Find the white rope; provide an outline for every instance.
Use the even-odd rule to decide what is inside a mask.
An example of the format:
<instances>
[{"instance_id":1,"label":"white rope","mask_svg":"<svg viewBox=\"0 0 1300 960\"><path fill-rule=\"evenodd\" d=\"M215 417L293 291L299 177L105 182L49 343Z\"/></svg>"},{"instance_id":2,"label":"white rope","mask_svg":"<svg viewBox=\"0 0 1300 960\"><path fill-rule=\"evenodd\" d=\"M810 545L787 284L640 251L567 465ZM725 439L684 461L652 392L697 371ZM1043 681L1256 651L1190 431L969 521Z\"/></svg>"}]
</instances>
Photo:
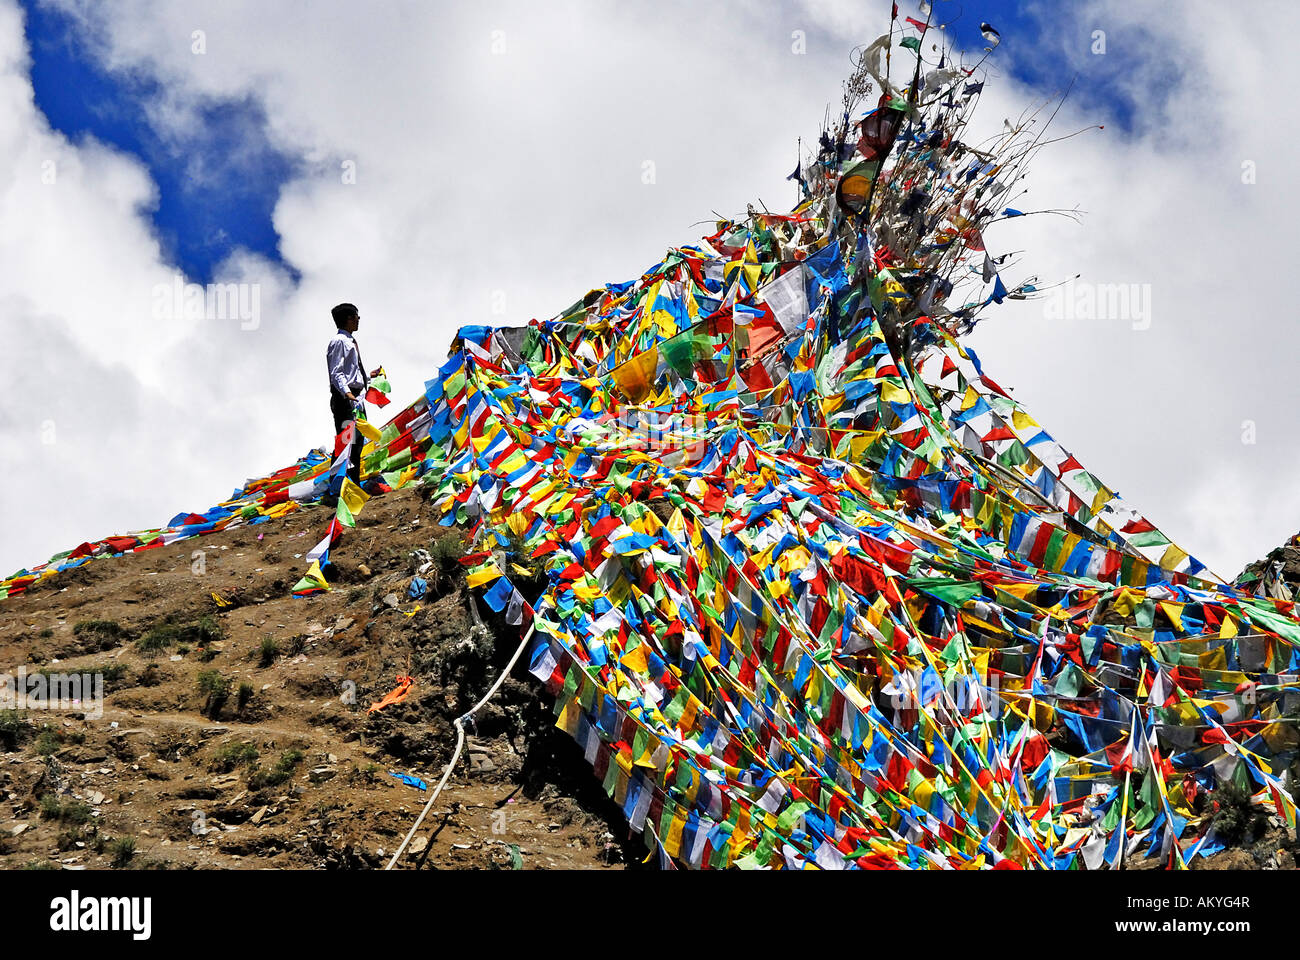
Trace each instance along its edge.
<instances>
[{"instance_id":1,"label":"white rope","mask_svg":"<svg viewBox=\"0 0 1300 960\"><path fill-rule=\"evenodd\" d=\"M475 706L454 721L457 732L457 743L453 756L448 764L441 780L431 795L416 821L384 869L392 870L447 783L464 747L465 737L463 721L469 718L489 701L512 671L519 658L532 636L535 628L535 620L525 634L511 659L494 684Z\"/></svg>"}]
</instances>

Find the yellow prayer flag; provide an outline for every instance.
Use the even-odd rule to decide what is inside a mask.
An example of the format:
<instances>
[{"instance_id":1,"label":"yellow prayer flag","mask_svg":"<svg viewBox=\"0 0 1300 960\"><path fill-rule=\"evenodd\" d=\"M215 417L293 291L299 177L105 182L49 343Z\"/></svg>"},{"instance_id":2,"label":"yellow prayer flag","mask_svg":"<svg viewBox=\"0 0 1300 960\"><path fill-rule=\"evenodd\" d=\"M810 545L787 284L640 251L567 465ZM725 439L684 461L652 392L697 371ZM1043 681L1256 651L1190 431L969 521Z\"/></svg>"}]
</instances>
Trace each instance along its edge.
<instances>
[{"instance_id":1,"label":"yellow prayer flag","mask_svg":"<svg viewBox=\"0 0 1300 960\"><path fill-rule=\"evenodd\" d=\"M1226 646L1221 646L1211 651L1199 654L1198 657L1199 667L1202 669L1208 669L1222 671L1227 669L1226 652Z\"/></svg>"},{"instance_id":2,"label":"yellow prayer flag","mask_svg":"<svg viewBox=\"0 0 1300 960\"><path fill-rule=\"evenodd\" d=\"M647 672L648 668L644 644L638 644L635 648L623 654L621 662L625 669L629 669L639 674L643 674Z\"/></svg>"},{"instance_id":3,"label":"yellow prayer flag","mask_svg":"<svg viewBox=\"0 0 1300 960\"><path fill-rule=\"evenodd\" d=\"M614 380L620 391L634 403L639 403L652 392L654 378L658 365L658 346L652 347L634 356L613 371Z\"/></svg>"},{"instance_id":4,"label":"yellow prayer flag","mask_svg":"<svg viewBox=\"0 0 1300 960\"><path fill-rule=\"evenodd\" d=\"M365 438L373 442L378 443L381 437L381 431L367 420L358 416L355 422L358 430Z\"/></svg>"},{"instance_id":5,"label":"yellow prayer flag","mask_svg":"<svg viewBox=\"0 0 1300 960\"><path fill-rule=\"evenodd\" d=\"M674 813L668 836L663 842L664 849L669 856L676 858L681 856L682 839L687 817L680 805Z\"/></svg>"},{"instance_id":6,"label":"yellow prayer flag","mask_svg":"<svg viewBox=\"0 0 1300 960\"><path fill-rule=\"evenodd\" d=\"M467 577L467 587L474 588L495 580L503 575L495 563L491 563L484 569L471 573Z\"/></svg>"},{"instance_id":7,"label":"yellow prayer flag","mask_svg":"<svg viewBox=\"0 0 1300 960\"><path fill-rule=\"evenodd\" d=\"M521 537L528 530L532 523L531 519L527 513L520 511L513 511L506 516L506 523L512 533Z\"/></svg>"},{"instance_id":8,"label":"yellow prayer flag","mask_svg":"<svg viewBox=\"0 0 1300 960\"><path fill-rule=\"evenodd\" d=\"M322 572L319 560L315 560L304 576L295 586L293 592L297 594L304 591L322 590L327 591L331 589Z\"/></svg>"},{"instance_id":9,"label":"yellow prayer flag","mask_svg":"<svg viewBox=\"0 0 1300 960\"><path fill-rule=\"evenodd\" d=\"M359 513L364 505L370 499L370 495L366 493L355 483L349 478L345 477L340 493L340 499L347 504L354 517Z\"/></svg>"},{"instance_id":10,"label":"yellow prayer flag","mask_svg":"<svg viewBox=\"0 0 1300 960\"><path fill-rule=\"evenodd\" d=\"M1159 605L1161 609L1166 615L1174 626L1180 631L1184 629L1182 621L1182 613L1184 604L1165 601L1161 601Z\"/></svg>"},{"instance_id":11,"label":"yellow prayer flag","mask_svg":"<svg viewBox=\"0 0 1300 960\"><path fill-rule=\"evenodd\" d=\"M1188 558L1188 554L1173 543L1170 543L1161 557L1159 563L1160 568L1165 570L1176 571L1183 562Z\"/></svg>"},{"instance_id":12,"label":"yellow prayer flag","mask_svg":"<svg viewBox=\"0 0 1300 960\"><path fill-rule=\"evenodd\" d=\"M1033 418L1021 409L1014 409L1012 416L1012 423L1014 428L1019 431L1027 431L1033 428L1040 426Z\"/></svg>"},{"instance_id":13,"label":"yellow prayer flag","mask_svg":"<svg viewBox=\"0 0 1300 960\"><path fill-rule=\"evenodd\" d=\"M911 394L906 390L886 380L880 382L879 387L881 397L885 400L892 403L906 403L912 400Z\"/></svg>"}]
</instances>

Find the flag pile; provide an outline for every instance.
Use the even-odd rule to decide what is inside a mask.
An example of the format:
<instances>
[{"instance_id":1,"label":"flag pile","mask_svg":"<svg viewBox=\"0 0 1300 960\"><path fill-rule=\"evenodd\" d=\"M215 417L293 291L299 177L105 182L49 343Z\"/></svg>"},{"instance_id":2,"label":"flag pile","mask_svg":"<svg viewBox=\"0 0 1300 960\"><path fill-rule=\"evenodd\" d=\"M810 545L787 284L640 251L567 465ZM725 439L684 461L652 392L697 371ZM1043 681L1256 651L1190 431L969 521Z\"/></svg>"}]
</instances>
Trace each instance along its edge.
<instances>
[{"instance_id":1,"label":"flag pile","mask_svg":"<svg viewBox=\"0 0 1300 960\"><path fill-rule=\"evenodd\" d=\"M426 483L441 521L473 536L469 582L507 622L535 629L529 668L554 697L558 725L573 736L630 825L665 862L700 868L1114 868L1142 856L1178 869L1219 848L1214 799L1228 784L1271 810L1294 832L1300 625L1292 603L1226 585L1084 468L994 379L963 339L988 305L1038 293L1031 280L1007 286L987 235L999 220L1023 214L1006 203L1041 135L1008 123L1000 140L975 149L961 139L985 81L960 60L923 63L920 22L898 27L862 51L839 114L793 174L803 199L787 214L755 211L675 250L635 279L591 291L558 317L517 331L465 326L423 396L381 430L359 424L364 440L342 435L332 461L318 454L244 488L229 504L140 538L83 545L59 563L4 582L9 593L95 554L145 548L238 522L258 523L318 494L347 467L348 442L366 442L363 490L345 483L338 512L296 593L324 591L329 549L370 494ZM903 86L887 75L891 53L915 65ZM511 578L545 576L541 596L526 599Z\"/></svg>"}]
</instances>

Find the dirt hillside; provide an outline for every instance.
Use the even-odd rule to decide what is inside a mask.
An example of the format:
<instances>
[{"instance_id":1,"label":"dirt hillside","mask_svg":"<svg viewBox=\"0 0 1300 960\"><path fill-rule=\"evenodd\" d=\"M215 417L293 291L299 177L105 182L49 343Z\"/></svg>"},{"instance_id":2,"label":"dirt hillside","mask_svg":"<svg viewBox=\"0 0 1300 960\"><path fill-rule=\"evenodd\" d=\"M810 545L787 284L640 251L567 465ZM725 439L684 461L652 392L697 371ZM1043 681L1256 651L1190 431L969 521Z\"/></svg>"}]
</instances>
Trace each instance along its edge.
<instances>
[{"instance_id":1,"label":"dirt hillside","mask_svg":"<svg viewBox=\"0 0 1300 960\"><path fill-rule=\"evenodd\" d=\"M0 861L6 868L382 868L428 797L389 772L413 774L433 788L455 746L453 722L488 689L517 646L519 634L471 599L458 558L464 552L459 533L438 527L417 490L376 497L334 552L338 581L328 594L297 600L290 591L307 567L303 558L328 526L329 511L310 505L279 519L114 559L96 560L0 604L0 673L96 673L104 682L103 710L0 710ZM619 868L644 856L573 742L556 728L541 686L526 673L526 656L479 718L464 756L401 866L408 868ZM406 599L421 549L436 563L425 599ZM366 712L408 672L416 681L407 700L373 713Z\"/></svg>"}]
</instances>

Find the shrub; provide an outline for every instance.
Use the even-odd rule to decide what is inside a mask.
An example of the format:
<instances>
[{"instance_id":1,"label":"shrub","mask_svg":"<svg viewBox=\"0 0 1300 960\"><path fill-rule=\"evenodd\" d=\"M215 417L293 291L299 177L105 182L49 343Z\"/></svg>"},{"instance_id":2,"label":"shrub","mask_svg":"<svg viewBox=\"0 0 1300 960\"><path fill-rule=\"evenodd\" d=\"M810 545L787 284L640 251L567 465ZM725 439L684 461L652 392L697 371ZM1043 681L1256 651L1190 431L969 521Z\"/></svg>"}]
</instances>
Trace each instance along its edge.
<instances>
[{"instance_id":1,"label":"shrub","mask_svg":"<svg viewBox=\"0 0 1300 960\"><path fill-rule=\"evenodd\" d=\"M225 639L225 633L218 620L210 615L205 615L187 629L192 630L194 640L205 647L215 641L221 641Z\"/></svg>"},{"instance_id":2,"label":"shrub","mask_svg":"<svg viewBox=\"0 0 1300 960\"><path fill-rule=\"evenodd\" d=\"M136 851L136 842L134 837L123 837L112 841L108 846L108 850L112 863L112 867L121 868L126 866L134 856Z\"/></svg>"},{"instance_id":3,"label":"shrub","mask_svg":"<svg viewBox=\"0 0 1300 960\"><path fill-rule=\"evenodd\" d=\"M199 693L206 698L203 712L212 719L217 719L229 696L231 681L216 670L212 669L199 672L196 682Z\"/></svg>"},{"instance_id":4,"label":"shrub","mask_svg":"<svg viewBox=\"0 0 1300 960\"><path fill-rule=\"evenodd\" d=\"M40 799L40 813L43 818L59 821L64 821L75 824L83 824L89 822L92 818L92 808L87 804L73 800L63 803L56 794L45 794Z\"/></svg>"},{"instance_id":5,"label":"shrub","mask_svg":"<svg viewBox=\"0 0 1300 960\"><path fill-rule=\"evenodd\" d=\"M283 751L273 768L267 769L259 767L254 770L248 781L251 790L259 790L273 786L277 786L287 781L292 775L294 768L301 762L303 755L301 751L294 749Z\"/></svg>"},{"instance_id":6,"label":"shrub","mask_svg":"<svg viewBox=\"0 0 1300 960\"><path fill-rule=\"evenodd\" d=\"M161 671L157 663L148 663L140 674L139 685L146 687L153 687L159 685L163 679Z\"/></svg>"},{"instance_id":7,"label":"shrub","mask_svg":"<svg viewBox=\"0 0 1300 960\"><path fill-rule=\"evenodd\" d=\"M137 650L143 653L153 652L175 646L190 647L195 646L208 647L212 642L224 640L225 635L219 621L211 615L206 615L195 621L185 624L169 621L153 625L136 643Z\"/></svg>"},{"instance_id":8,"label":"shrub","mask_svg":"<svg viewBox=\"0 0 1300 960\"><path fill-rule=\"evenodd\" d=\"M80 637L86 636L102 640L122 642L129 638L129 631L116 622L109 620L87 620L74 624L73 631L74 635ZM52 631L42 631L42 637L48 635L52 636Z\"/></svg>"},{"instance_id":9,"label":"shrub","mask_svg":"<svg viewBox=\"0 0 1300 960\"><path fill-rule=\"evenodd\" d=\"M430 545L429 554L433 562L426 578L432 591L441 591L444 584L453 581L461 566L459 561L465 554L464 548L458 537L448 535L435 540Z\"/></svg>"},{"instance_id":10,"label":"shrub","mask_svg":"<svg viewBox=\"0 0 1300 960\"><path fill-rule=\"evenodd\" d=\"M52 755L58 751L61 745L61 741L58 731L47 724L43 726L37 740L36 751L39 755L47 757Z\"/></svg>"},{"instance_id":11,"label":"shrub","mask_svg":"<svg viewBox=\"0 0 1300 960\"><path fill-rule=\"evenodd\" d=\"M2 710L0 714L0 745L6 751L14 750L31 728L30 724L17 710Z\"/></svg>"},{"instance_id":12,"label":"shrub","mask_svg":"<svg viewBox=\"0 0 1300 960\"><path fill-rule=\"evenodd\" d=\"M212 763L212 769L218 772L228 772L238 766L255 763L259 757L259 752L253 744L246 742L225 744L217 750Z\"/></svg>"},{"instance_id":13,"label":"shrub","mask_svg":"<svg viewBox=\"0 0 1300 960\"><path fill-rule=\"evenodd\" d=\"M153 627L136 641L136 649L142 653L155 652L172 646L176 641L178 630L174 625L167 624Z\"/></svg>"},{"instance_id":14,"label":"shrub","mask_svg":"<svg viewBox=\"0 0 1300 960\"><path fill-rule=\"evenodd\" d=\"M279 648L277 642L274 637L267 635L262 640L259 650L259 665L264 668L269 666L275 661L279 654Z\"/></svg>"},{"instance_id":15,"label":"shrub","mask_svg":"<svg viewBox=\"0 0 1300 960\"><path fill-rule=\"evenodd\" d=\"M88 673L97 674L102 677L105 693L127 685L123 682L128 674L128 668L126 664L118 663L103 663L91 667Z\"/></svg>"},{"instance_id":16,"label":"shrub","mask_svg":"<svg viewBox=\"0 0 1300 960\"><path fill-rule=\"evenodd\" d=\"M1249 793L1231 782L1224 782L1211 795L1218 810L1216 822L1217 837L1228 846L1248 844L1258 839L1268 825L1268 816L1253 804Z\"/></svg>"}]
</instances>

